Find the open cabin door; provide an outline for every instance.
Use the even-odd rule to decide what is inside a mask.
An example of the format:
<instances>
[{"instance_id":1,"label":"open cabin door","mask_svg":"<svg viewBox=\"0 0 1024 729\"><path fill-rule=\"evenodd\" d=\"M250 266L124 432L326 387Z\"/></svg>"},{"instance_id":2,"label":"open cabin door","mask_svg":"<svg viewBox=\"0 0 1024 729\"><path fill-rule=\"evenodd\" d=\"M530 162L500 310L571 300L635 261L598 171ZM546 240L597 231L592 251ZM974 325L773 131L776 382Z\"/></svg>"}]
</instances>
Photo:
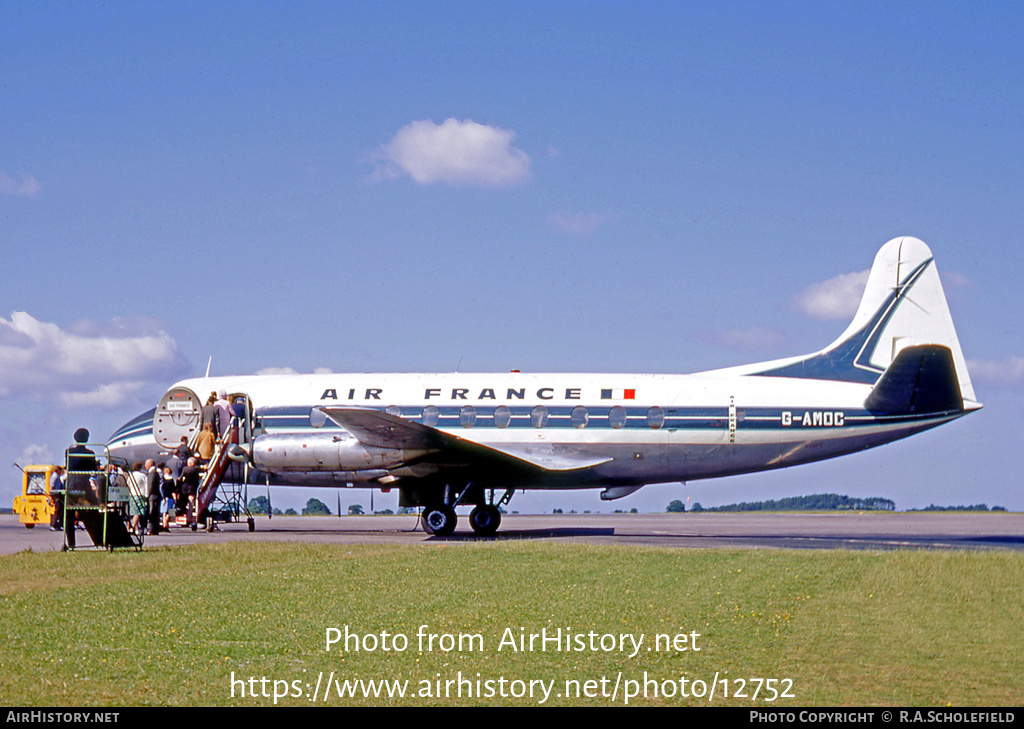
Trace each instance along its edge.
<instances>
[{"instance_id":1,"label":"open cabin door","mask_svg":"<svg viewBox=\"0 0 1024 729\"><path fill-rule=\"evenodd\" d=\"M250 443L255 436L259 434L262 430L257 420L255 409L252 402L246 393L234 393L228 396L239 423L238 443L243 444Z\"/></svg>"},{"instance_id":2,"label":"open cabin door","mask_svg":"<svg viewBox=\"0 0 1024 729\"><path fill-rule=\"evenodd\" d=\"M155 440L165 448L172 449L180 445L183 435L191 443L202 426L202 403L199 397L188 388L176 387L166 391L157 407L154 417L153 432Z\"/></svg>"},{"instance_id":3,"label":"open cabin door","mask_svg":"<svg viewBox=\"0 0 1024 729\"><path fill-rule=\"evenodd\" d=\"M203 427L202 416L203 401L191 389L184 387L174 387L166 392L158 405L154 417L153 431L155 440L164 448L173 449L180 445L182 437L187 437L189 444L194 444L196 436ZM233 393L227 396L239 424L238 443L243 444L248 443L254 435L255 411L251 401L246 393Z\"/></svg>"}]
</instances>

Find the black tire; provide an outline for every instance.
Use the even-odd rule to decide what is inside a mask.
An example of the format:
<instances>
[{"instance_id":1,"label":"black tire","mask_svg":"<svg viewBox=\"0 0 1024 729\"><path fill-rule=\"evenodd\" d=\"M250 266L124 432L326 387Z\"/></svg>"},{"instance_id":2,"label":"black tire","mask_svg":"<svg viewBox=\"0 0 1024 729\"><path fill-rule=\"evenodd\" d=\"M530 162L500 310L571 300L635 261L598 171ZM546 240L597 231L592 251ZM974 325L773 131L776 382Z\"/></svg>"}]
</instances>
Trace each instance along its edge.
<instances>
[{"instance_id":1,"label":"black tire","mask_svg":"<svg viewBox=\"0 0 1024 729\"><path fill-rule=\"evenodd\" d=\"M34 528L35 524L33 523L26 523L25 526L28 529L30 529Z\"/></svg>"},{"instance_id":2,"label":"black tire","mask_svg":"<svg viewBox=\"0 0 1024 729\"><path fill-rule=\"evenodd\" d=\"M254 520L251 516L247 519L248 531L250 532L254 532L255 530L255 525Z\"/></svg>"},{"instance_id":3,"label":"black tire","mask_svg":"<svg viewBox=\"0 0 1024 729\"><path fill-rule=\"evenodd\" d=\"M449 536L454 532L457 524L457 516L453 508L445 505L433 505L425 508L421 517L421 521L424 531L429 534L437 536Z\"/></svg>"},{"instance_id":4,"label":"black tire","mask_svg":"<svg viewBox=\"0 0 1024 729\"><path fill-rule=\"evenodd\" d=\"M474 532L480 536L489 536L494 534L500 525L501 519L501 514L497 507L490 505L480 505L473 509L470 515L470 524Z\"/></svg>"}]
</instances>

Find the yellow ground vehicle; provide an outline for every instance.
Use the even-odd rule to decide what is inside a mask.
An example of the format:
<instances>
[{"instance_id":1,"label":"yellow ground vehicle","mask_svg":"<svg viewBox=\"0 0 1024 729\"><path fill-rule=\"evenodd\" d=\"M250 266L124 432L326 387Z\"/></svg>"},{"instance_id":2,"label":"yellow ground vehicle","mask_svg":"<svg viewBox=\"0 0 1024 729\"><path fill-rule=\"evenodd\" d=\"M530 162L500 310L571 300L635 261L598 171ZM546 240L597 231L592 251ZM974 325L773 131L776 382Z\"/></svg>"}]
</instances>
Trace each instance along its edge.
<instances>
[{"instance_id":1,"label":"yellow ground vehicle","mask_svg":"<svg viewBox=\"0 0 1024 729\"><path fill-rule=\"evenodd\" d=\"M19 521L28 528L32 528L37 524L49 524L55 511L55 502L50 493L50 485L51 475L57 466L51 465L32 465L22 469L23 478L22 495L14 498L13 510L19 517Z\"/></svg>"}]
</instances>

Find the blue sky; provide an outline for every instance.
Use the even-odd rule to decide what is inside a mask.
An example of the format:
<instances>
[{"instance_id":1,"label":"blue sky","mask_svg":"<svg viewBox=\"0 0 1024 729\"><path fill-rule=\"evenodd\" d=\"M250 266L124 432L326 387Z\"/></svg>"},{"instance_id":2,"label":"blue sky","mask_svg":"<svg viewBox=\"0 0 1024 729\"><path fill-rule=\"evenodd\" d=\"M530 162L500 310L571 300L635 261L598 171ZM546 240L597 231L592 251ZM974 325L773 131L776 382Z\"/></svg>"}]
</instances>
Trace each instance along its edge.
<instances>
[{"instance_id":1,"label":"blue sky","mask_svg":"<svg viewBox=\"0 0 1024 729\"><path fill-rule=\"evenodd\" d=\"M661 509L673 497L713 504L825 491L894 498L899 508L983 502L1024 510L1016 452L1024 430L1024 344L1021 340L1024 130L1024 12L1018 3L164 3L30 3L0 3L0 441L0 459L22 463L59 457L80 424L102 438L153 403L171 381L197 373L245 374L277 367L302 371L575 371L689 372L817 350L845 329L848 315L825 318L812 293L856 280L885 241L906 233L926 240L936 257L983 411L933 432L846 459L768 474L648 489L610 506L587 494L516 497L518 508ZM4 503L13 498L19 477L13 466L0 483ZM306 498L274 492L274 503Z\"/></svg>"}]
</instances>

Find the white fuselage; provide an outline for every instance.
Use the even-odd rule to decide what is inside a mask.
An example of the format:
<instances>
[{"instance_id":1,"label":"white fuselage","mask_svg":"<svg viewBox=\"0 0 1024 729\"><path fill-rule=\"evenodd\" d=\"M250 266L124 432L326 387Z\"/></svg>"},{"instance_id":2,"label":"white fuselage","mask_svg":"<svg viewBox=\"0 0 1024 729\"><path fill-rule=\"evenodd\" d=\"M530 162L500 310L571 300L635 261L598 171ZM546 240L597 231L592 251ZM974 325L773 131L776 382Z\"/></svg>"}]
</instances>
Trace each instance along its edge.
<instances>
[{"instance_id":1,"label":"white fuselage","mask_svg":"<svg viewBox=\"0 0 1024 729\"><path fill-rule=\"evenodd\" d=\"M342 406L381 410L461 439L529 459L558 458L561 468L530 476L495 473L490 477L495 486L569 488L641 484L706 478L793 465L852 452L895 440L962 415L888 416L869 413L863 405L872 387L857 383L711 372L697 375L514 373L335 374L197 378L180 382L169 390L194 392L196 402L215 391L247 395L255 416L254 453L259 454L260 440L310 447L327 439L342 443L350 440L342 427L318 415L319 407ZM359 460L349 467L327 460L321 468L309 457L286 464L256 457L254 479L305 485L332 485L344 480L358 483L377 479L386 463ZM141 430L131 441L111 442L112 447L136 445L148 435ZM565 467L577 458L582 463L603 462L584 469ZM182 432L193 432L200 424L193 418ZM177 432L167 442L177 443Z\"/></svg>"}]
</instances>

